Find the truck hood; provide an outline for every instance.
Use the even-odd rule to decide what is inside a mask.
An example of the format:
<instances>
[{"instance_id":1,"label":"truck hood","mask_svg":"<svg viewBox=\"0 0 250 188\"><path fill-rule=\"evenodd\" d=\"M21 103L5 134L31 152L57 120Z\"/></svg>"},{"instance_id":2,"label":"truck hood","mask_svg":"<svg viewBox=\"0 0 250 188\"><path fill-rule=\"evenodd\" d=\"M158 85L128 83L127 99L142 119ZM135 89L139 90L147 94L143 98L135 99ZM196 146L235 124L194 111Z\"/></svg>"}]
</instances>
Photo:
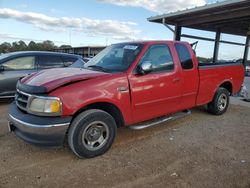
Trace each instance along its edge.
<instances>
[{"instance_id":1,"label":"truck hood","mask_svg":"<svg viewBox=\"0 0 250 188\"><path fill-rule=\"evenodd\" d=\"M85 69L75 68L58 68L56 69L51 69L43 70L25 77L19 82L21 83L19 84L28 86L30 89L33 85L35 89L36 88L40 87L41 88L47 92L49 92L63 85L68 84L75 82L92 79L95 78L109 74L107 73L94 71Z\"/></svg>"}]
</instances>

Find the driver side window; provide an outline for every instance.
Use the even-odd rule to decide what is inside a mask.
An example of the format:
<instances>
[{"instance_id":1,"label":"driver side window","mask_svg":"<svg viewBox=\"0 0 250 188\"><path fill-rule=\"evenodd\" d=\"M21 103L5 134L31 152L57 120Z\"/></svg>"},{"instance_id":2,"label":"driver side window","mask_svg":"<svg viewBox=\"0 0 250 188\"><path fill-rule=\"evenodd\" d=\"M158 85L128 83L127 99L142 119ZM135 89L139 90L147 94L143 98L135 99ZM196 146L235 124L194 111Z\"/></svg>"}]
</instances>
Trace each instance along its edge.
<instances>
[{"instance_id":1,"label":"driver side window","mask_svg":"<svg viewBox=\"0 0 250 188\"><path fill-rule=\"evenodd\" d=\"M152 64L153 70L152 72L166 72L174 70L174 65L172 56L168 47L166 44L156 44L158 45L153 45L149 48L141 59L140 61L140 65L143 62L149 62Z\"/></svg>"}]
</instances>

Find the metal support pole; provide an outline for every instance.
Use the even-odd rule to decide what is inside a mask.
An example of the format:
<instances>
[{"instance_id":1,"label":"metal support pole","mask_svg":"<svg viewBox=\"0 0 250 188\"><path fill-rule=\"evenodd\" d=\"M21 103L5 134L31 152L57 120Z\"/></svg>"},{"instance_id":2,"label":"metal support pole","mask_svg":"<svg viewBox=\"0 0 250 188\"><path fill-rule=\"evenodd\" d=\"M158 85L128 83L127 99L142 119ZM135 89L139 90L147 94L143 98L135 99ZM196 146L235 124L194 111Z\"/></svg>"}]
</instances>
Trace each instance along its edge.
<instances>
[{"instance_id":1,"label":"metal support pole","mask_svg":"<svg viewBox=\"0 0 250 188\"><path fill-rule=\"evenodd\" d=\"M243 63L244 67L246 67L246 64L248 59L249 47L250 39L250 35L247 35L246 39L245 50L244 49Z\"/></svg>"},{"instance_id":2,"label":"metal support pole","mask_svg":"<svg viewBox=\"0 0 250 188\"><path fill-rule=\"evenodd\" d=\"M175 27L174 40L179 41L181 40L182 27L177 25Z\"/></svg>"},{"instance_id":3,"label":"metal support pole","mask_svg":"<svg viewBox=\"0 0 250 188\"><path fill-rule=\"evenodd\" d=\"M216 33L215 43L214 47L213 62L214 63L216 63L218 60L219 44L220 44L221 32L218 30Z\"/></svg>"},{"instance_id":4,"label":"metal support pole","mask_svg":"<svg viewBox=\"0 0 250 188\"><path fill-rule=\"evenodd\" d=\"M88 57L90 57L90 47L88 47Z\"/></svg>"},{"instance_id":5,"label":"metal support pole","mask_svg":"<svg viewBox=\"0 0 250 188\"><path fill-rule=\"evenodd\" d=\"M164 26L168 28L170 31L174 33L175 31L175 30L171 28L168 24L164 24Z\"/></svg>"},{"instance_id":6,"label":"metal support pole","mask_svg":"<svg viewBox=\"0 0 250 188\"><path fill-rule=\"evenodd\" d=\"M175 30L171 28L168 24L165 23L165 18L162 19L162 24L166 27L172 32L175 33Z\"/></svg>"}]
</instances>

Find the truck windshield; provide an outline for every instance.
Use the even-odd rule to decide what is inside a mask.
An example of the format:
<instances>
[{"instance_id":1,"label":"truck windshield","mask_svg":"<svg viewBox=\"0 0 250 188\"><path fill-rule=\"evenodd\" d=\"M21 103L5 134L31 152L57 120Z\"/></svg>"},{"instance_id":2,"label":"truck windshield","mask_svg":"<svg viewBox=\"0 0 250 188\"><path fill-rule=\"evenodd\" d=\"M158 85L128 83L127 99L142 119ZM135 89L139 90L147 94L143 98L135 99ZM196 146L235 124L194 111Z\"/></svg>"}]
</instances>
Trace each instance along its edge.
<instances>
[{"instance_id":1,"label":"truck windshield","mask_svg":"<svg viewBox=\"0 0 250 188\"><path fill-rule=\"evenodd\" d=\"M143 47L143 44L129 43L123 43L121 44L116 44L109 46L102 51L97 55L85 64L84 63L84 68L89 69L98 70L96 71L113 72L122 72L127 70L133 62L140 52Z\"/></svg>"}]
</instances>

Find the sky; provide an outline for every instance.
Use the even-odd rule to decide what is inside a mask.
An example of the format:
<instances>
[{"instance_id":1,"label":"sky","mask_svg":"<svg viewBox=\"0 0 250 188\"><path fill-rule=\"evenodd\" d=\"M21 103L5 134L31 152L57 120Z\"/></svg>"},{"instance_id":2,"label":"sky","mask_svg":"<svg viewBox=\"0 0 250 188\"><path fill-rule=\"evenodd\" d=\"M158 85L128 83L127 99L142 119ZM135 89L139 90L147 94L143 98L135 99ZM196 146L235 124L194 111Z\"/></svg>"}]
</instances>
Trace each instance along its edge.
<instances>
[{"instance_id":1,"label":"sky","mask_svg":"<svg viewBox=\"0 0 250 188\"><path fill-rule=\"evenodd\" d=\"M38 42L46 40L51 40L57 45L68 44L72 46L99 45L108 45L122 41L145 40L171 40L173 37L172 33L164 26L160 24L151 23L147 21L148 17L203 5L207 3L214 3L214 0L74 0L70 1L62 0L0 0L0 43L5 42L10 42L23 40L27 43L32 40ZM220 52L221 58L226 59L235 59L242 57L238 54L243 54L244 49L240 47L235 47L224 45ZM199 55L206 57L212 56L213 47L213 43L199 41L197 50ZM209 37L214 37L215 33L184 29L184 33ZM224 34L221 38L244 43L245 41L244 37L235 37ZM184 39L189 42L194 40Z\"/></svg>"}]
</instances>

